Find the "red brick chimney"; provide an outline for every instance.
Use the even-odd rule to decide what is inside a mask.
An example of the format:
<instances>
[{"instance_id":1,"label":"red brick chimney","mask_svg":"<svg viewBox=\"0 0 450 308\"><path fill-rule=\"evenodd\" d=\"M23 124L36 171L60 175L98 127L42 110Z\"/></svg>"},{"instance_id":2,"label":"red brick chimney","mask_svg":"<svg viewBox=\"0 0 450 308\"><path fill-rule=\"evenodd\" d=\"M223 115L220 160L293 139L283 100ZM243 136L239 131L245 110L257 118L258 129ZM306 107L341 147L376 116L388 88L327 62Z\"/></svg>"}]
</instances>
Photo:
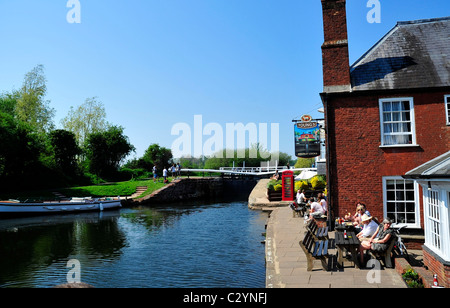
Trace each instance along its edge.
<instances>
[{"instance_id":1,"label":"red brick chimney","mask_svg":"<svg viewBox=\"0 0 450 308\"><path fill-rule=\"evenodd\" d=\"M323 11L324 35L324 43L322 46L323 72L324 92L338 92L349 91L351 88L350 73L347 28L346 13L346 0L321 0Z\"/></svg>"}]
</instances>

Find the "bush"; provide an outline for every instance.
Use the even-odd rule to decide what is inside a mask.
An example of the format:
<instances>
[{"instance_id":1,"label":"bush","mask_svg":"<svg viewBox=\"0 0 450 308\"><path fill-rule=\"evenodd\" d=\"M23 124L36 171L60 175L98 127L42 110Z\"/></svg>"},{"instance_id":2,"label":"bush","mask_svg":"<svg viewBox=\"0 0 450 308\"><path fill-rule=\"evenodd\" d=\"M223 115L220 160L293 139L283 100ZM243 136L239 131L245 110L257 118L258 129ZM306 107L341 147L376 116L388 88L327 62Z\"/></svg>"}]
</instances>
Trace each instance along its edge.
<instances>
[{"instance_id":1,"label":"bush","mask_svg":"<svg viewBox=\"0 0 450 308\"><path fill-rule=\"evenodd\" d=\"M276 184L274 187L274 191L281 191L282 189L282 184Z\"/></svg>"},{"instance_id":2,"label":"bush","mask_svg":"<svg viewBox=\"0 0 450 308\"><path fill-rule=\"evenodd\" d=\"M308 190L309 188L309 186L308 181L304 180L299 180L301 181L296 181L295 184L295 191L301 190L305 189L303 190Z\"/></svg>"},{"instance_id":3,"label":"bush","mask_svg":"<svg viewBox=\"0 0 450 308\"><path fill-rule=\"evenodd\" d=\"M417 272L411 268L407 269L402 275L402 277L405 281L407 284L409 288L422 288L424 287L420 278Z\"/></svg>"},{"instance_id":4,"label":"bush","mask_svg":"<svg viewBox=\"0 0 450 308\"><path fill-rule=\"evenodd\" d=\"M269 181L267 185L267 188L272 191L275 190L275 186L277 185L281 185L282 183L282 181L280 180L277 181L272 179L272 180Z\"/></svg>"},{"instance_id":5,"label":"bush","mask_svg":"<svg viewBox=\"0 0 450 308\"><path fill-rule=\"evenodd\" d=\"M326 187L326 181L324 177L322 176L316 176L312 178L310 182L311 182L311 185L314 190L318 190L323 189Z\"/></svg>"}]
</instances>

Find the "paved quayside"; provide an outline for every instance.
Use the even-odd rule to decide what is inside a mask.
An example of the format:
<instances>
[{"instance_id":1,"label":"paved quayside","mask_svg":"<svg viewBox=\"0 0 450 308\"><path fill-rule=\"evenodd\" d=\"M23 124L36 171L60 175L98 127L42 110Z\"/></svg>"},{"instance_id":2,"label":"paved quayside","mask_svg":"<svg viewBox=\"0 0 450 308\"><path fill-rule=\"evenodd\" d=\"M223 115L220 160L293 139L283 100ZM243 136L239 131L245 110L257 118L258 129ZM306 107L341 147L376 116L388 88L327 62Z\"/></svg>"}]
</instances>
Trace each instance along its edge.
<instances>
[{"instance_id":1,"label":"paved quayside","mask_svg":"<svg viewBox=\"0 0 450 308\"><path fill-rule=\"evenodd\" d=\"M266 236L266 287L271 288L344 288L406 288L406 285L400 275L393 269L381 267L380 271L376 272L370 269L358 269L349 261L344 261L344 269L338 269L334 265L331 271L323 271L320 261L314 261L314 267L312 273L306 270L307 263L305 254L299 245L299 241L303 240L305 230L303 217L293 217L292 210L288 207L279 207L273 209L268 222ZM330 249L330 254L335 255L337 249ZM329 233L330 238L334 238L334 232Z\"/></svg>"},{"instance_id":2,"label":"paved quayside","mask_svg":"<svg viewBox=\"0 0 450 308\"><path fill-rule=\"evenodd\" d=\"M376 272L370 269L358 269L349 261L345 261L343 269L337 269L335 265L331 266L331 271L324 271L319 260L314 262L313 272L306 271L307 264L306 257L299 244L303 237L306 230L303 217L293 217L292 211L288 206L289 202L271 202L267 199L266 192L267 179L261 179L249 196L249 208L270 211L270 216L267 224L266 237L266 288L273 288L389 288L406 288L406 284L396 270L382 267L380 271ZM335 255L337 249L330 249L330 254ZM334 239L334 232L330 232L329 237Z\"/></svg>"}]
</instances>

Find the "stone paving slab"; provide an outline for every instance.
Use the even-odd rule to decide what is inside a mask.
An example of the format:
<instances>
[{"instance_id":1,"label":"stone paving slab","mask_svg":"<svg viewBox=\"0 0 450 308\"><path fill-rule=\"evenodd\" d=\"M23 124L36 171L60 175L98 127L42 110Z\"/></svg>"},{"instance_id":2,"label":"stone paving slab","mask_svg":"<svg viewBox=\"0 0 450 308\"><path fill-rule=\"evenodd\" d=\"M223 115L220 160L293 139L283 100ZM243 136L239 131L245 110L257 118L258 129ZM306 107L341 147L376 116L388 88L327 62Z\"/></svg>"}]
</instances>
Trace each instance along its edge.
<instances>
[{"instance_id":1,"label":"stone paving slab","mask_svg":"<svg viewBox=\"0 0 450 308\"><path fill-rule=\"evenodd\" d=\"M406 285L400 275L393 269L381 267L381 271L377 271L370 269L359 269L353 266L353 263L345 260L343 269L334 268L330 271L323 271L320 261L314 261L314 266L313 271L309 272L306 269L306 257L298 242L303 239L305 229L305 225L302 217L293 217L292 210L288 207L278 207L273 208L268 222L266 234L266 287L269 288L406 288ZM330 238L334 238L334 232L330 232ZM335 249L331 249L330 253L335 255Z\"/></svg>"}]
</instances>

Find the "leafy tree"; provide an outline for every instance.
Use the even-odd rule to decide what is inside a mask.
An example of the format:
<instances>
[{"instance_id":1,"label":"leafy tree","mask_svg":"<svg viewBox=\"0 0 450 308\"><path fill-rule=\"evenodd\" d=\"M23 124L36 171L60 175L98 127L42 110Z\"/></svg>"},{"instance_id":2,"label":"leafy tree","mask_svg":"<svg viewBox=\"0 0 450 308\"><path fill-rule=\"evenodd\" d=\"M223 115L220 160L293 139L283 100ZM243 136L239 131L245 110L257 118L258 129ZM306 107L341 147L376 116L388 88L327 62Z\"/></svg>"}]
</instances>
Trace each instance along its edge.
<instances>
[{"instance_id":1,"label":"leafy tree","mask_svg":"<svg viewBox=\"0 0 450 308\"><path fill-rule=\"evenodd\" d=\"M76 157L82 153L81 149L76 142L74 133L66 130L59 129L51 132L49 135L50 142L53 150L55 163L62 171L67 173L74 174L77 168L77 161Z\"/></svg>"},{"instance_id":2,"label":"leafy tree","mask_svg":"<svg viewBox=\"0 0 450 308\"><path fill-rule=\"evenodd\" d=\"M296 163L294 167L297 168L311 168L312 164L314 164L315 160L315 158L298 158Z\"/></svg>"},{"instance_id":3,"label":"leafy tree","mask_svg":"<svg viewBox=\"0 0 450 308\"><path fill-rule=\"evenodd\" d=\"M15 106L15 116L21 121L27 123L38 132L42 133L50 131L54 126L52 119L55 113L54 109L49 107L50 101L44 99L47 90L46 83L46 79L44 73L44 69L43 65L38 65L25 75L24 81L22 87L18 93L18 97Z\"/></svg>"},{"instance_id":4,"label":"leafy tree","mask_svg":"<svg viewBox=\"0 0 450 308\"><path fill-rule=\"evenodd\" d=\"M39 162L39 156L42 149L42 144L37 135L33 132L31 127L26 123L19 121L9 114L0 112L0 139L5 146L0 147L0 182L3 182L3 185L13 184L17 180L26 178L26 176L31 174L36 166Z\"/></svg>"},{"instance_id":5,"label":"leafy tree","mask_svg":"<svg viewBox=\"0 0 450 308\"><path fill-rule=\"evenodd\" d=\"M179 162L182 167L182 168L195 169L200 169L204 168L205 162L207 158L204 156L202 156L198 158L192 157L183 157L179 158Z\"/></svg>"},{"instance_id":6,"label":"leafy tree","mask_svg":"<svg viewBox=\"0 0 450 308\"><path fill-rule=\"evenodd\" d=\"M108 125L106 118L106 112L103 103L99 102L97 97L93 97L91 98L87 98L84 103L75 109L71 106L68 114L61 122L63 128L74 133L77 141L78 145L82 146L85 142L88 136L93 133L98 133L107 129Z\"/></svg>"},{"instance_id":7,"label":"leafy tree","mask_svg":"<svg viewBox=\"0 0 450 308\"><path fill-rule=\"evenodd\" d=\"M152 169L155 164L160 171L165 167L167 167L172 164L173 155L170 149L163 147L161 147L157 144L151 144L147 149L144 154L141 160L142 160L141 164L148 170Z\"/></svg>"},{"instance_id":8,"label":"leafy tree","mask_svg":"<svg viewBox=\"0 0 450 308\"><path fill-rule=\"evenodd\" d=\"M89 170L96 175L109 177L113 176L117 171L122 160L133 151L136 150L134 146L130 144L128 137L123 134L123 128L119 126L110 126L107 130L100 132L92 133L87 137L85 147Z\"/></svg>"},{"instance_id":9,"label":"leafy tree","mask_svg":"<svg viewBox=\"0 0 450 308\"><path fill-rule=\"evenodd\" d=\"M234 162L234 167L241 167L245 164L246 167L260 167L262 162L277 159L280 166L285 165L290 161L291 157L286 153L282 152L270 153L259 144L254 144L249 148L238 150L233 150L231 151L226 149L221 151L217 152L206 160L204 164L204 168L209 169L217 169L220 167L232 167ZM230 153L233 153L233 157L230 157ZM245 157L241 157L243 152Z\"/></svg>"},{"instance_id":10,"label":"leafy tree","mask_svg":"<svg viewBox=\"0 0 450 308\"><path fill-rule=\"evenodd\" d=\"M2 112L10 115L15 116L15 110L18 98L19 98L20 93L16 91L12 93L7 93L0 95L0 112Z\"/></svg>"}]
</instances>

